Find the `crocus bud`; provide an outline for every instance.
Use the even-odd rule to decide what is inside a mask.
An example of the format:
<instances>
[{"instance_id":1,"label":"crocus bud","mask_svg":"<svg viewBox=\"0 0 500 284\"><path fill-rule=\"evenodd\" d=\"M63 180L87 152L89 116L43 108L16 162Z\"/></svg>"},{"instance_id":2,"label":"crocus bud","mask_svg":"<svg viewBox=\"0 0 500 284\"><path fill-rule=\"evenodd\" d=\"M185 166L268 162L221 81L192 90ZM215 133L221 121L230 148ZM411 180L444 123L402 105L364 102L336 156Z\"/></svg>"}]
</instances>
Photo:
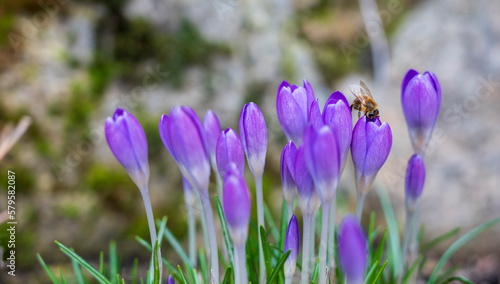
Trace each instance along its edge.
<instances>
[{"instance_id":1,"label":"crocus bud","mask_svg":"<svg viewBox=\"0 0 500 284\"><path fill-rule=\"evenodd\" d=\"M338 235L338 255L341 268L346 278L346 283L361 284L364 282L364 278L367 262L368 246L367 241L361 226L357 218L353 215L349 214L342 220Z\"/></svg>"},{"instance_id":2,"label":"crocus bud","mask_svg":"<svg viewBox=\"0 0 500 284\"><path fill-rule=\"evenodd\" d=\"M307 216L311 216L315 214L319 208L320 204L319 198L314 187L313 181L306 164L305 158L304 147L303 143L297 150L294 167L295 172L294 176L297 189L298 201L299 207L303 215Z\"/></svg>"},{"instance_id":3,"label":"crocus bud","mask_svg":"<svg viewBox=\"0 0 500 284\"><path fill-rule=\"evenodd\" d=\"M294 275L298 253L299 252L300 236L298 223L295 215L293 215L289 222L285 238L284 252L291 251L284 265L284 270L285 278L290 279Z\"/></svg>"},{"instance_id":4,"label":"crocus bud","mask_svg":"<svg viewBox=\"0 0 500 284\"><path fill-rule=\"evenodd\" d=\"M329 126L337 134L339 145L341 160L341 173L343 172L347 159L352 137L352 117L348 102L344 95L338 91L332 94L328 99L325 105L322 116L325 124Z\"/></svg>"},{"instance_id":5,"label":"crocus bud","mask_svg":"<svg viewBox=\"0 0 500 284\"><path fill-rule=\"evenodd\" d=\"M392 135L390 127L387 123L381 123L378 117L371 121L365 116L364 116L359 119L354 128L352 136L351 149L351 154L355 170L355 179L358 192L368 192L379 170L385 162L391 149L392 143Z\"/></svg>"},{"instance_id":6,"label":"crocus bud","mask_svg":"<svg viewBox=\"0 0 500 284\"><path fill-rule=\"evenodd\" d=\"M412 69L410 69L405 76L402 82L402 93L401 98L402 106L414 150L417 153L423 155L427 144L429 141L439 112L441 100L441 88L436 76L431 72L427 71L423 75Z\"/></svg>"},{"instance_id":7,"label":"crocus bud","mask_svg":"<svg viewBox=\"0 0 500 284\"><path fill-rule=\"evenodd\" d=\"M308 127L304 136L305 158L307 167L312 177L319 197L322 203L331 201L336 191L340 174L340 154L336 135L327 125L321 127L317 132L312 125Z\"/></svg>"},{"instance_id":8,"label":"crocus bud","mask_svg":"<svg viewBox=\"0 0 500 284\"><path fill-rule=\"evenodd\" d=\"M206 148L205 133L200 121L195 112L187 106L177 106L171 109L170 117L163 114L160 120L159 128L161 139L176 161L182 173L191 183L196 189L208 190L209 179L210 175L210 166L209 157Z\"/></svg>"},{"instance_id":9,"label":"crocus bud","mask_svg":"<svg viewBox=\"0 0 500 284\"><path fill-rule=\"evenodd\" d=\"M235 167L231 167L224 181L223 200L223 204L224 212L232 241L237 246L245 244L248 234L248 227L251 209L250 197L248 188L242 175Z\"/></svg>"},{"instance_id":10,"label":"crocus bud","mask_svg":"<svg viewBox=\"0 0 500 284\"><path fill-rule=\"evenodd\" d=\"M223 181L231 163L234 163L239 172L242 174L244 173L244 152L242 144L240 138L236 132L232 128L228 128L220 134L217 142L216 149L216 161L219 173Z\"/></svg>"},{"instance_id":11,"label":"crocus bud","mask_svg":"<svg viewBox=\"0 0 500 284\"><path fill-rule=\"evenodd\" d=\"M134 116L125 110L117 108L112 118L108 117L105 122L105 132L108 145L116 158L126 170L136 185L142 190L146 190L149 178L148 150L148 146L144 130L140 124Z\"/></svg>"},{"instance_id":12,"label":"crocus bud","mask_svg":"<svg viewBox=\"0 0 500 284\"><path fill-rule=\"evenodd\" d=\"M175 282L172 276L170 274L167 281L167 284L175 284Z\"/></svg>"},{"instance_id":13,"label":"crocus bud","mask_svg":"<svg viewBox=\"0 0 500 284\"><path fill-rule=\"evenodd\" d=\"M216 115L212 110L208 110L205 115L203 122L205 133L207 150L212 164L214 167L216 164L216 145L219 137L222 131L219 121Z\"/></svg>"},{"instance_id":14,"label":"crocus bud","mask_svg":"<svg viewBox=\"0 0 500 284\"><path fill-rule=\"evenodd\" d=\"M308 123L310 106L314 98L314 93L308 81L304 79L303 83L303 87L294 85L290 86L289 82L283 81L278 88L276 104L278 118L284 132L288 140L294 141L297 145L301 144L304 131Z\"/></svg>"},{"instance_id":15,"label":"crocus bud","mask_svg":"<svg viewBox=\"0 0 500 284\"><path fill-rule=\"evenodd\" d=\"M425 180L425 173L426 175L425 166L422 156L418 154L414 154L410 159L408 163L406 174L405 186L406 204L408 210L412 211L414 210L416 201L418 201L422 193Z\"/></svg>"},{"instance_id":16,"label":"crocus bud","mask_svg":"<svg viewBox=\"0 0 500 284\"><path fill-rule=\"evenodd\" d=\"M263 114L255 103L249 103L244 106L241 112L239 123L239 129L241 141L246 155L249 167L254 176L262 176L263 174L267 149L267 132L266 123Z\"/></svg>"},{"instance_id":17,"label":"crocus bud","mask_svg":"<svg viewBox=\"0 0 500 284\"><path fill-rule=\"evenodd\" d=\"M295 196L296 187L294 179L294 165L295 157L297 149L293 141L289 141L283 149L280 162L281 174L282 185L284 197L286 202L290 207L293 203Z\"/></svg>"}]
</instances>

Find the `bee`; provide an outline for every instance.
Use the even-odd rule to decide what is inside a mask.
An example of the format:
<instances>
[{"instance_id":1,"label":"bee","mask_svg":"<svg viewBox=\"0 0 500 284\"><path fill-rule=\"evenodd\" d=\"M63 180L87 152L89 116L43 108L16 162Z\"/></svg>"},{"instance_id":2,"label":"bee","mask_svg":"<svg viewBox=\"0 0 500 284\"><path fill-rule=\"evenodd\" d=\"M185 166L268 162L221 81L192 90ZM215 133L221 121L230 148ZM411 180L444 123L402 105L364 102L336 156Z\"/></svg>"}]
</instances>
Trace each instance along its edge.
<instances>
[{"instance_id":1,"label":"bee","mask_svg":"<svg viewBox=\"0 0 500 284\"><path fill-rule=\"evenodd\" d=\"M362 112L364 112L368 119L372 121L374 118L379 116L378 106L372 96L370 91L364 82L360 80L360 85L350 85L349 88L352 94L356 97L350 107L352 113L353 108L354 110L358 110L358 120L360 117Z\"/></svg>"}]
</instances>

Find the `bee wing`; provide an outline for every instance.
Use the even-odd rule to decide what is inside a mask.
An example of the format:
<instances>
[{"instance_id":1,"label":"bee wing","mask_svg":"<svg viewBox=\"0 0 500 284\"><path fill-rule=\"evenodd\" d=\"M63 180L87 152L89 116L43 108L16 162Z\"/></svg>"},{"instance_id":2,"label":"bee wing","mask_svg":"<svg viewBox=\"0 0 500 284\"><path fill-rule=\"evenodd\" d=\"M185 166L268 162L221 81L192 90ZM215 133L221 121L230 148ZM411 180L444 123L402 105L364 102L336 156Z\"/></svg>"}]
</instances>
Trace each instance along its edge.
<instances>
[{"instance_id":1,"label":"bee wing","mask_svg":"<svg viewBox=\"0 0 500 284\"><path fill-rule=\"evenodd\" d=\"M364 93L364 94L373 99L373 96L372 96L370 91L365 82L361 80L360 79L360 84L361 88L363 88L365 92Z\"/></svg>"},{"instance_id":2,"label":"bee wing","mask_svg":"<svg viewBox=\"0 0 500 284\"><path fill-rule=\"evenodd\" d=\"M362 87L358 85L349 85L349 88L352 94L361 101L361 102L364 106L365 104L364 94L366 93Z\"/></svg>"}]
</instances>

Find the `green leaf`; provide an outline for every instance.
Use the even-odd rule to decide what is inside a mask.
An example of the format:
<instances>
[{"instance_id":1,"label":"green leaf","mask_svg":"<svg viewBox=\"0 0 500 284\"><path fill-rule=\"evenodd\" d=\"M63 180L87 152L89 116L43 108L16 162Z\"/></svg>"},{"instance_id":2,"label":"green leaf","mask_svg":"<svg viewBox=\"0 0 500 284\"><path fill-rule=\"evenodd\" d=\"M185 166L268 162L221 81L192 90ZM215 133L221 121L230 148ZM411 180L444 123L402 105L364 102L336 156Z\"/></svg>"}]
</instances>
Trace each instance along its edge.
<instances>
[{"instance_id":1,"label":"green leaf","mask_svg":"<svg viewBox=\"0 0 500 284\"><path fill-rule=\"evenodd\" d=\"M279 247L282 248L284 248L286 233L288 225L288 215L287 211L286 204L285 200L283 198L282 205L281 215L280 230Z\"/></svg>"},{"instance_id":2,"label":"green leaf","mask_svg":"<svg viewBox=\"0 0 500 284\"><path fill-rule=\"evenodd\" d=\"M443 281L441 284L445 284L449 283L453 281L458 281L462 283L469 284L474 284L474 282L473 282L468 279L464 277L456 276L452 276L454 277L450 277Z\"/></svg>"},{"instance_id":3,"label":"green leaf","mask_svg":"<svg viewBox=\"0 0 500 284\"><path fill-rule=\"evenodd\" d=\"M181 269L180 264L178 267L179 274L181 278L180 280L181 280L183 284L188 284L188 283L184 275L184 274Z\"/></svg>"},{"instance_id":4,"label":"green leaf","mask_svg":"<svg viewBox=\"0 0 500 284\"><path fill-rule=\"evenodd\" d=\"M266 203L264 203L264 215L266 222L268 225L268 229L269 231L272 235L274 240L276 241L280 239L280 232L279 232L275 222L274 223L273 217Z\"/></svg>"},{"instance_id":5,"label":"green leaf","mask_svg":"<svg viewBox=\"0 0 500 284\"><path fill-rule=\"evenodd\" d=\"M72 264L76 279L78 284L83 284L85 283L82 275L81 270L78 264L75 260L72 259Z\"/></svg>"},{"instance_id":6,"label":"green leaf","mask_svg":"<svg viewBox=\"0 0 500 284\"><path fill-rule=\"evenodd\" d=\"M420 262L422 258L422 255L419 255L406 274L402 281L403 284L407 283L411 276L414 271Z\"/></svg>"},{"instance_id":7,"label":"green leaf","mask_svg":"<svg viewBox=\"0 0 500 284\"><path fill-rule=\"evenodd\" d=\"M440 243L454 236L460 232L460 228L456 228L430 241L421 247L420 250L421 253L424 253L428 251Z\"/></svg>"},{"instance_id":8,"label":"green leaf","mask_svg":"<svg viewBox=\"0 0 500 284\"><path fill-rule=\"evenodd\" d=\"M382 266L374 279L372 283L375 284L376 284L376 283L380 277L385 268L387 264L388 260L386 260Z\"/></svg>"},{"instance_id":9,"label":"green leaf","mask_svg":"<svg viewBox=\"0 0 500 284\"><path fill-rule=\"evenodd\" d=\"M216 195L216 200L217 210L219 217L221 225L221 227L223 235L224 242L227 249L229 259L230 263L230 266L234 266L233 247L232 241L230 237L225 216L223 212L223 209L219 199Z\"/></svg>"},{"instance_id":10,"label":"green leaf","mask_svg":"<svg viewBox=\"0 0 500 284\"><path fill-rule=\"evenodd\" d=\"M371 278L373 277L375 272L379 265L379 261L377 260L376 260L375 261L371 267L366 274L365 279L365 283L367 283L371 282Z\"/></svg>"},{"instance_id":11,"label":"green leaf","mask_svg":"<svg viewBox=\"0 0 500 284\"><path fill-rule=\"evenodd\" d=\"M55 242L65 254L76 261L83 267L97 280L101 283L110 284L110 283L106 278L105 276L101 274L101 273L88 263L82 258L74 252L57 241L55 241Z\"/></svg>"},{"instance_id":12,"label":"green leaf","mask_svg":"<svg viewBox=\"0 0 500 284\"><path fill-rule=\"evenodd\" d=\"M271 271L272 271L271 264L269 249L269 247L267 239L266 232L263 226L261 224L260 229L260 233L263 251L265 264L266 272L267 275L270 275Z\"/></svg>"},{"instance_id":13,"label":"green leaf","mask_svg":"<svg viewBox=\"0 0 500 284\"><path fill-rule=\"evenodd\" d=\"M105 273L104 257L104 252L102 251L100 252L99 263L99 269L100 273L104 275L106 272Z\"/></svg>"},{"instance_id":14,"label":"green leaf","mask_svg":"<svg viewBox=\"0 0 500 284\"><path fill-rule=\"evenodd\" d=\"M317 280L319 275L319 268L320 258L318 258L317 262L313 271L312 278L311 276L311 281L314 283L316 283Z\"/></svg>"},{"instance_id":15,"label":"green leaf","mask_svg":"<svg viewBox=\"0 0 500 284\"><path fill-rule=\"evenodd\" d=\"M277 264L272 271L272 272L268 278L267 282L265 283L271 284L269 283L274 283L275 278L277 277L280 271L282 271L284 264L289 255L291 251L292 250L289 250L279 259Z\"/></svg>"},{"instance_id":16,"label":"green leaf","mask_svg":"<svg viewBox=\"0 0 500 284\"><path fill-rule=\"evenodd\" d=\"M382 187L377 187L376 190L384 213L388 228L389 234L389 249L391 257L392 271L393 275L392 276L393 279L396 279L401 261L400 242L398 224L391 204L388 195Z\"/></svg>"},{"instance_id":17,"label":"green leaf","mask_svg":"<svg viewBox=\"0 0 500 284\"><path fill-rule=\"evenodd\" d=\"M61 279L62 284L67 284L67 282L61 270L59 268L59 272Z\"/></svg>"},{"instance_id":18,"label":"green leaf","mask_svg":"<svg viewBox=\"0 0 500 284\"><path fill-rule=\"evenodd\" d=\"M223 278L222 284L229 284L233 283L232 278L233 280L232 272L232 268L230 267L228 267L225 273L224 280ZM207 281L206 283L208 283Z\"/></svg>"},{"instance_id":19,"label":"green leaf","mask_svg":"<svg viewBox=\"0 0 500 284\"><path fill-rule=\"evenodd\" d=\"M38 252L37 254L37 258L39 262L43 268L50 279L51 279L52 283L57 284L61 282L56 278L52 272L48 267Z\"/></svg>"},{"instance_id":20,"label":"green leaf","mask_svg":"<svg viewBox=\"0 0 500 284\"><path fill-rule=\"evenodd\" d=\"M382 260L382 256L385 245L386 235L387 237L388 230L386 229L383 234L381 240L377 249L374 255L374 259L379 262Z\"/></svg>"},{"instance_id":21,"label":"green leaf","mask_svg":"<svg viewBox=\"0 0 500 284\"><path fill-rule=\"evenodd\" d=\"M160 283L160 262L159 258L158 253L153 253L153 283ZM160 251L159 250L159 241L157 240L155 241L154 252Z\"/></svg>"},{"instance_id":22,"label":"green leaf","mask_svg":"<svg viewBox=\"0 0 500 284\"><path fill-rule=\"evenodd\" d=\"M177 253L183 262L189 264L190 267L192 267L191 260L190 262L189 258L180 244L167 227L165 230L164 234L163 234L171 246Z\"/></svg>"},{"instance_id":23,"label":"green leaf","mask_svg":"<svg viewBox=\"0 0 500 284\"><path fill-rule=\"evenodd\" d=\"M161 236L163 235L166 228L167 222L167 218L168 217L164 216L161 221L157 221L156 224L159 228L158 232L158 236ZM162 240L164 240L160 237L158 239L159 243L159 247L161 248Z\"/></svg>"},{"instance_id":24,"label":"green leaf","mask_svg":"<svg viewBox=\"0 0 500 284\"><path fill-rule=\"evenodd\" d=\"M118 282L115 282L116 278L116 276L118 273L118 263L117 258L116 243L115 241L111 241L109 245L109 255L110 275L110 279L112 279L112 283L120 283L118 278Z\"/></svg>"},{"instance_id":25,"label":"green leaf","mask_svg":"<svg viewBox=\"0 0 500 284\"><path fill-rule=\"evenodd\" d=\"M163 264L164 263L167 267L167 268L173 277L179 281L181 281L181 277L177 272L177 270L169 261L162 257ZM151 248L151 246L148 241L145 240L138 236L135 236L135 239L150 252L152 251Z\"/></svg>"},{"instance_id":26,"label":"green leaf","mask_svg":"<svg viewBox=\"0 0 500 284\"><path fill-rule=\"evenodd\" d=\"M133 269L132 267L131 274L131 278L132 284L136 284L137 279L135 278L137 278L138 262L138 258L134 258Z\"/></svg>"},{"instance_id":27,"label":"green leaf","mask_svg":"<svg viewBox=\"0 0 500 284\"><path fill-rule=\"evenodd\" d=\"M436 265L428 281L429 284L432 284L436 282L438 274L447 261L457 250L481 233L500 222L500 216L488 222L482 224L473 229L462 236L453 243L444 253Z\"/></svg>"},{"instance_id":28,"label":"green leaf","mask_svg":"<svg viewBox=\"0 0 500 284\"><path fill-rule=\"evenodd\" d=\"M199 250L200 268L202 276L204 280L204 283L208 283L211 281L209 281L211 276L210 276L208 271L207 268L206 257L203 249L202 246Z\"/></svg>"}]
</instances>

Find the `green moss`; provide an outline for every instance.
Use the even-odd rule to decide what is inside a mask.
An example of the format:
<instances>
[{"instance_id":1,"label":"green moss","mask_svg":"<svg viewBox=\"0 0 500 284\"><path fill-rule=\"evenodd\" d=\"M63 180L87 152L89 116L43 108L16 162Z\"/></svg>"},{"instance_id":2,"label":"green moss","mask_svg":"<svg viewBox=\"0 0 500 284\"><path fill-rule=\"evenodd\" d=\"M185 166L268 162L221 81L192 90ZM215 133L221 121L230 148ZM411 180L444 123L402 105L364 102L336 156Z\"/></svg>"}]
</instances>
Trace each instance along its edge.
<instances>
[{"instance_id":1,"label":"green moss","mask_svg":"<svg viewBox=\"0 0 500 284\"><path fill-rule=\"evenodd\" d=\"M340 47L335 47L327 45L323 46L317 46L313 47L314 54L315 60L318 65L320 69L322 74L327 82L333 81L351 72L357 68L359 61L359 57L365 50L361 50L357 53L348 54L343 52Z\"/></svg>"},{"instance_id":2,"label":"green moss","mask_svg":"<svg viewBox=\"0 0 500 284\"><path fill-rule=\"evenodd\" d=\"M13 14L9 14L5 13L0 17L0 34L5 36L0 37L0 47L2 47L10 45L7 35L14 29L14 22L15 18Z\"/></svg>"},{"instance_id":3,"label":"green moss","mask_svg":"<svg viewBox=\"0 0 500 284\"><path fill-rule=\"evenodd\" d=\"M257 104L259 106L263 98L266 94L266 84L260 83L251 83L245 88L246 92L244 97L244 101L247 102L253 102Z\"/></svg>"},{"instance_id":4,"label":"green moss","mask_svg":"<svg viewBox=\"0 0 500 284\"><path fill-rule=\"evenodd\" d=\"M71 91L70 98L68 104L66 108L65 117L65 131L69 133L78 133L82 131L88 123L95 105L92 102L89 98L89 94L84 84L79 82L74 82L71 87ZM75 129L79 129L81 131L75 131Z\"/></svg>"}]
</instances>

